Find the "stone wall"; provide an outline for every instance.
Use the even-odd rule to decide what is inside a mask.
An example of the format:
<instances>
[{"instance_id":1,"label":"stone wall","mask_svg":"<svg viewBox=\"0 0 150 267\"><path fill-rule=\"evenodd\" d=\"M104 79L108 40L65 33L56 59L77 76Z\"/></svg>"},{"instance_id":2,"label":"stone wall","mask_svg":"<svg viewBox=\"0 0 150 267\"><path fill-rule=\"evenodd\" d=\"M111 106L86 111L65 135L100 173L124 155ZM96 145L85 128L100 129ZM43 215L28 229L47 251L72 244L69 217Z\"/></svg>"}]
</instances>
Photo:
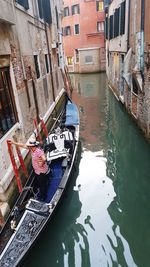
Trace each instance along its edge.
<instances>
[{"instance_id":1,"label":"stone wall","mask_svg":"<svg viewBox=\"0 0 150 267\"><path fill-rule=\"evenodd\" d=\"M37 18L37 9L35 9L34 2L29 2L29 10L25 10L22 6L14 2L13 6L14 24L6 21L0 21L0 69L7 67L9 70L11 87L14 98L14 105L17 112L17 122L0 140L0 201L7 202L12 198L14 190L14 175L7 148L7 144L6 141L13 138L13 135L17 137L18 141L25 142L30 138L35 128L33 121L39 114L47 122L52 107L54 103L54 99L53 94L57 98L61 92L64 86L60 68L58 65L58 56L63 59L62 49L57 49L53 50L51 43L52 29L52 25L45 25L43 21ZM34 59L34 55L38 55L40 64L40 77L37 79ZM57 43L59 39L58 32L62 28L60 23L60 28L54 31L57 35L55 39ZM45 55L48 55L48 60L49 70L47 73L46 66ZM27 156L27 151L22 150L23 159ZM54 23L53 28L56 28L56 23ZM64 61L62 59L61 68ZM51 57L51 66L49 61ZM62 0L58 1L62 4ZM55 8L55 3L52 4Z\"/></svg>"}]
</instances>

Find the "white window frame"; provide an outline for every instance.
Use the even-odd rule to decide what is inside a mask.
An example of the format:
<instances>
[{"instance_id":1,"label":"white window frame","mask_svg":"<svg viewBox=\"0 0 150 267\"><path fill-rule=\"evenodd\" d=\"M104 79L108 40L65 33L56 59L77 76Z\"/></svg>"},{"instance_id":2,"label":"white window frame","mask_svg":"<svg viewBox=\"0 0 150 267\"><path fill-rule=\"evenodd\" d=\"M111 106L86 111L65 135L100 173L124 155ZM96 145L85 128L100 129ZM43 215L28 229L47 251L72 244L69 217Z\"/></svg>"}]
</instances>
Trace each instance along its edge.
<instances>
[{"instance_id":1,"label":"white window frame","mask_svg":"<svg viewBox=\"0 0 150 267\"><path fill-rule=\"evenodd\" d=\"M97 32L104 32L104 21L97 21ZM99 24L99 28L98 26ZM98 30L99 29L101 30Z\"/></svg>"}]
</instances>

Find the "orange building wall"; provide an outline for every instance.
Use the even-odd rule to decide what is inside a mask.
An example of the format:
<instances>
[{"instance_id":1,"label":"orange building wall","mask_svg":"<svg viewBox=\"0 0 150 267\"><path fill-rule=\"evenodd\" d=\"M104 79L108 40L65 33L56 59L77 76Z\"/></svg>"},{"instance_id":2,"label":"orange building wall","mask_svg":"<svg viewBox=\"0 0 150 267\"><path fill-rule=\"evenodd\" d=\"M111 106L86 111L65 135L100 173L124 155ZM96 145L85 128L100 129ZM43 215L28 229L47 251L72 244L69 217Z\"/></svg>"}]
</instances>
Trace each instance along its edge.
<instances>
[{"instance_id":1,"label":"orange building wall","mask_svg":"<svg viewBox=\"0 0 150 267\"><path fill-rule=\"evenodd\" d=\"M89 48L96 47L103 48L105 47L104 40L104 32L97 32L97 22L100 21L104 21L105 17L104 12L98 12L96 9L96 0L88 2L84 0L76 1L68 0L64 0L64 7L69 7L69 9L70 15L66 17L63 18L62 24L63 28L67 26L71 26L71 35L63 37L64 50L66 58L67 57L74 56L74 51L75 49L84 48ZM76 5L77 4L81 5L80 6L80 14L78 14L72 15L71 8L72 5ZM74 26L75 24L79 24L80 29L80 33L77 35L74 34Z\"/></svg>"}]
</instances>

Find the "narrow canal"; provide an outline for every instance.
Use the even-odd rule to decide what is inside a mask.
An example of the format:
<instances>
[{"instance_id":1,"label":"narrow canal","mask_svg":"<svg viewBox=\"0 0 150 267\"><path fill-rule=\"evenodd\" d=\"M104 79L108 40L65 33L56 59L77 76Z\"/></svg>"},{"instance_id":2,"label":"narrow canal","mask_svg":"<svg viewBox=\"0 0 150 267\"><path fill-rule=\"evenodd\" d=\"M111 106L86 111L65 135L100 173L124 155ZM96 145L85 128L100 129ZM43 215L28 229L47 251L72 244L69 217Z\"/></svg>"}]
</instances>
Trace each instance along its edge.
<instances>
[{"instance_id":1,"label":"narrow canal","mask_svg":"<svg viewBox=\"0 0 150 267\"><path fill-rule=\"evenodd\" d=\"M28 267L117 267L150 267L150 154L150 147L144 139L132 120L129 117L108 88L105 74L94 74L92 75L75 75L71 77L75 88L73 92L73 98L78 105L80 112L81 125L80 132L81 145L79 146L78 157L66 194L55 216L36 244L23 266Z\"/></svg>"}]
</instances>

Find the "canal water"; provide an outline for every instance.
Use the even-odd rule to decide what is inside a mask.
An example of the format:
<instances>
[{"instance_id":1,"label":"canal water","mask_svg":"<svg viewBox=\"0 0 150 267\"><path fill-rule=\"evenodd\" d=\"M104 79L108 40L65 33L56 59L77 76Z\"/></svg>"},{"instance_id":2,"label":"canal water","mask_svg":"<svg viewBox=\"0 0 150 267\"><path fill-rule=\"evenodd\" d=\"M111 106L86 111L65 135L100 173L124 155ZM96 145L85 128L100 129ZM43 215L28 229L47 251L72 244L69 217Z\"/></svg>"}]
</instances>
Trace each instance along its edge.
<instances>
[{"instance_id":1,"label":"canal water","mask_svg":"<svg viewBox=\"0 0 150 267\"><path fill-rule=\"evenodd\" d=\"M71 76L72 82L74 86L72 97L79 107L81 124L80 131L80 143L76 162L66 194L57 211L55 216L32 250L23 266L28 267L125 267L150 267L150 158L150 147L137 128L135 124L125 111L123 107L116 99L107 85L105 74L92 74L90 75L75 75Z\"/></svg>"}]
</instances>

